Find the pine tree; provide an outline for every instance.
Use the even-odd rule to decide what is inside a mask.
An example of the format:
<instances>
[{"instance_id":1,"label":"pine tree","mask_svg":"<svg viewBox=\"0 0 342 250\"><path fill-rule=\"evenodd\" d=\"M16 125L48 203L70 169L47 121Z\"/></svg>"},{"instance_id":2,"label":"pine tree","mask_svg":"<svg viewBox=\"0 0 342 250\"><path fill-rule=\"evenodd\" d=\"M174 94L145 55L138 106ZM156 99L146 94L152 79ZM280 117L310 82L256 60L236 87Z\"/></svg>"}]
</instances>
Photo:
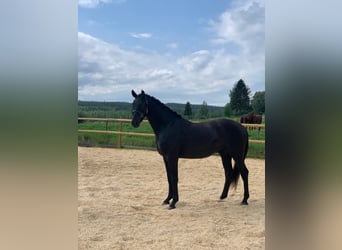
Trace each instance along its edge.
<instances>
[{"instance_id":1,"label":"pine tree","mask_svg":"<svg viewBox=\"0 0 342 250\"><path fill-rule=\"evenodd\" d=\"M233 87L233 88L230 92L229 97L230 95L230 107L233 112L237 115L239 115L250 112L252 109L250 104L250 100L249 96L250 94L250 90L243 80L241 78Z\"/></svg>"},{"instance_id":2,"label":"pine tree","mask_svg":"<svg viewBox=\"0 0 342 250\"><path fill-rule=\"evenodd\" d=\"M183 114L190 119L192 118L192 109L190 103L191 102L187 102L185 106L185 109Z\"/></svg>"},{"instance_id":3,"label":"pine tree","mask_svg":"<svg viewBox=\"0 0 342 250\"><path fill-rule=\"evenodd\" d=\"M226 117L230 117L232 114L232 109L231 111L230 103L227 103L224 108L224 114Z\"/></svg>"},{"instance_id":4,"label":"pine tree","mask_svg":"<svg viewBox=\"0 0 342 250\"><path fill-rule=\"evenodd\" d=\"M204 100L200 108L199 113L199 118L202 119L207 119L209 115L208 106L206 102Z\"/></svg>"},{"instance_id":5,"label":"pine tree","mask_svg":"<svg viewBox=\"0 0 342 250\"><path fill-rule=\"evenodd\" d=\"M261 92L256 91L251 102L252 107L255 114L260 114L260 115L264 113L265 111L265 91L259 91Z\"/></svg>"}]
</instances>

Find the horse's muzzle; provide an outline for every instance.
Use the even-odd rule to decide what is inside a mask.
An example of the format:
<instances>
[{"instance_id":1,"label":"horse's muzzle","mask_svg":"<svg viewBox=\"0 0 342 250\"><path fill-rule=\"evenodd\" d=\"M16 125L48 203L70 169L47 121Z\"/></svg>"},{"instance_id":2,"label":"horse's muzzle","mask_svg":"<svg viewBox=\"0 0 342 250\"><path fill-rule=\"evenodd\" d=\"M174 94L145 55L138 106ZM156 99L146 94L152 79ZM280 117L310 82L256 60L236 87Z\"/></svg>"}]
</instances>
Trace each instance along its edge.
<instances>
[{"instance_id":1,"label":"horse's muzzle","mask_svg":"<svg viewBox=\"0 0 342 250\"><path fill-rule=\"evenodd\" d=\"M135 128L139 127L140 123L141 123L144 117L142 117L142 119L132 119L131 123L134 128Z\"/></svg>"},{"instance_id":2,"label":"horse's muzzle","mask_svg":"<svg viewBox=\"0 0 342 250\"><path fill-rule=\"evenodd\" d=\"M136 121L132 120L131 123L134 128L137 128L139 125L140 124Z\"/></svg>"}]
</instances>

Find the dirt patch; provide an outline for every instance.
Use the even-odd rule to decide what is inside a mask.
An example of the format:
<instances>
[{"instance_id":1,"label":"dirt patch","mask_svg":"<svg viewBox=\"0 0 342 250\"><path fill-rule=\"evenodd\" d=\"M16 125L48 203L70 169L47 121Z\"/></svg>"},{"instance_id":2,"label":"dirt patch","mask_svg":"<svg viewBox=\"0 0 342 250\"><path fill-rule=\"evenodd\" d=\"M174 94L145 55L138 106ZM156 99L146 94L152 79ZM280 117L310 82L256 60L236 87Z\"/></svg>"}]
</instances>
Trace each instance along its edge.
<instances>
[{"instance_id":1,"label":"dirt patch","mask_svg":"<svg viewBox=\"0 0 342 250\"><path fill-rule=\"evenodd\" d=\"M236 190L230 190L228 197L225 201L219 203L218 199L222 191L224 182L224 172L220 157L214 156L202 159L179 159L179 201L175 210L168 210L166 206L160 205L168 193L168 186L162 158L156 151L117 149L91 148L78 147L79 164L78 185L79 204L78 208L79 226L79 249L254 249L265 249L265 180L264 169L265 165L264 160L246 159L246 165L249 170L250 192L249 206L238 205L243 197L243 187L241 177Z\"/></svg>"}]
</instances>

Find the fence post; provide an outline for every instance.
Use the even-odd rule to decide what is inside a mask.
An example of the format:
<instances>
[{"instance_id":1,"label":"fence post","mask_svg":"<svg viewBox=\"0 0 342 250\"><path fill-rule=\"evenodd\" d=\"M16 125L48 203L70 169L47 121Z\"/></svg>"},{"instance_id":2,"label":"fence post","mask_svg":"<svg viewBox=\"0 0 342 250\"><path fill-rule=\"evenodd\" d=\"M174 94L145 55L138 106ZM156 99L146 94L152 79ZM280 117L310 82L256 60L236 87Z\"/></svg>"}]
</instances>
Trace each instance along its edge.
<instances>
[{"instance_id":1,"label":"fence post","mask_svg":"<svg viewBox=\"0 0 342 250\"><path fill-rule=\"evenodd\" d=\"M119 134L118 141L118 147L121 148L122 148L122 134ZM122 132L122 123L124 122L120 121L119 126L119 131Z\"/></svg>"}]
</instances>

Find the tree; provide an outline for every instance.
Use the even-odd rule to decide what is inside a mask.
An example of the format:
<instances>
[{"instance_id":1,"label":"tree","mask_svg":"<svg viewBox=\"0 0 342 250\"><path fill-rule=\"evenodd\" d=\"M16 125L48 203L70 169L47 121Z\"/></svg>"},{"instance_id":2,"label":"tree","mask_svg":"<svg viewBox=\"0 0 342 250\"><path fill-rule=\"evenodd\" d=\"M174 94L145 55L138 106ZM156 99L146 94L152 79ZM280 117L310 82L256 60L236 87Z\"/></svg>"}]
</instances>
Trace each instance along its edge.
<instances>
[{"instance_id":1,"label":"tree","mask_svg":"<svg viewBox=\"0 0 342 250\"><path fill-rule=\"evenodd\" d=\"M250 112L252 109L250 105L250 100L249 96L250 94L250 90L243 80L241 78L233 87L233 88L230 92L229 97L230 95L230 106L235 115L239 115Z\"/></svg>"},{"instance_id":2,"label":"tree","mask_svg":"<svg viewBox=\"0 0 342 250\"><path fill-rule=\"evenodd\" d=\"M265 91L259 91L261 92L256 91L251 102L252 107L255 114L260 114L260 115L264 113L265 111Z\"/></svg>"},{"instance_id":3,"label":"tree","mask_svg":"<svg viewBox=\"0 0 342 250\"><path fill-rule=\"evenodd\" d=\"M199 119L207 119L208 117L209 112L208 111L208 106L206 102L204 100L200 108L199 113Z\"/></svg>"},{"instance_id":4,"label":"tree","mask_svg":"<svg viewBox=\"0 0 342 250\"><path fill-rule=\"evenodd\" d=\"M183 114L185 114L183 115L191 119L192 115L192 109L190 103L191 102L187 102L185 106L185 109Z\"/></svg>"},{"instance_id":5,"label":"tree","mask_svg":"<svg viewBox=\"0 0 342 250\"><path fill-rule=\"evenodd\" d=\"M224 114L226 117L230 117L232 114L232 109L231 111L230 103L227 103L224 108Z\"/></svg>"}]
</instances>

